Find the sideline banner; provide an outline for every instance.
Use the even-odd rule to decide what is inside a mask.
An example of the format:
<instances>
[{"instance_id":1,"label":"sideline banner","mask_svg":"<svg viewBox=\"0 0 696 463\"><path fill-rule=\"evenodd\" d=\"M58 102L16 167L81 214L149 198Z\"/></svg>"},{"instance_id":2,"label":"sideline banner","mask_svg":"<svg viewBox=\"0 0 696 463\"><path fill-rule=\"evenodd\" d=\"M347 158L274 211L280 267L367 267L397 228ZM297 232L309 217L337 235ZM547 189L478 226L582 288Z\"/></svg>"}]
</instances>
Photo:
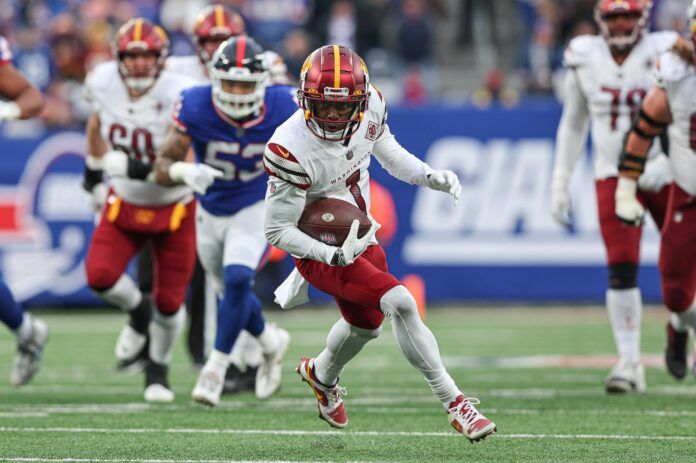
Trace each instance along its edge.
<instances>
[{"instance_id":1,"label":"sideline banner","mask_svg":"<svg viewBox=\"0 0 696 463\"><path fill-rule=\"evenodd\" d=\"M479 300L484 301L603 301L606 282L603 248L598 230L591 159L587 155L576 169L571 188L575 219L571 232L563 230L550 218L548 188L552 165L555 132L561 110L557 104L539 103L516 109L493 108L485 110L441 106L416 109L390 108L390 128L402 145L437 169L451 169L459 174L464 188L459 207L453 208L448 195L408 185L390 177L373 157L371 175L391 191L397 208L398 230L387 251L390 269L397 277L417 272L425 279L429 301ZM99 304L85 285L84 259L95 220L87 197L81 188L85 135L77 132L52 132L28 138L7 137L0 126L3 168L0 172L0 269L18 299L36 305L67 306ZM659 237L653 223L649 223L644 232L640 281L646 301L660 300L659 278L656 267Z\"/></svg>"},{"instance_id":2,"label":"sideline banner","mask_svg":"<svg viewBox=\"0 0 696 463\"><path fill-rule=\"evenodd\" d=\"M73 132L57 132L29 138L13 138L0 136L2 155L0 175L0 260L3 277L18 300L34 305L54 306L95 305L98 301L85 286L84 259L93 228L94 214L88 199L81 187L86 141L84 134Z\"/></svg>"}]
</instances>

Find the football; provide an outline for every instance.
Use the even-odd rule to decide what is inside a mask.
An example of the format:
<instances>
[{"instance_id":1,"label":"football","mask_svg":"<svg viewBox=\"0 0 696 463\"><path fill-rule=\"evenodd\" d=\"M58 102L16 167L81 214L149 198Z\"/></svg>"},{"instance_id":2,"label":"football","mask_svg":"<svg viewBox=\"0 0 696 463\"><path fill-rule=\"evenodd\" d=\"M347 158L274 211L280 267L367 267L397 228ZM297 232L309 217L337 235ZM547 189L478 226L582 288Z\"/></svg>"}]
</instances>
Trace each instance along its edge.
<instances>
[{"instance_id":1,"label":"football","mask_svg":"<svg viewBox=\"0 0 696 463\"><path fill-rule=\"evenodd\" d=\"M298 222L298 227L301 231L315 239L332 246L341 246L349 233L353 220L359 220L360 224L358 233L358 237L363 237L370 228L371 223L366 214L357 207L350 203L339 199L331 198L326 198L315 201L306 206Z\"/></svg>"}]
</instances>

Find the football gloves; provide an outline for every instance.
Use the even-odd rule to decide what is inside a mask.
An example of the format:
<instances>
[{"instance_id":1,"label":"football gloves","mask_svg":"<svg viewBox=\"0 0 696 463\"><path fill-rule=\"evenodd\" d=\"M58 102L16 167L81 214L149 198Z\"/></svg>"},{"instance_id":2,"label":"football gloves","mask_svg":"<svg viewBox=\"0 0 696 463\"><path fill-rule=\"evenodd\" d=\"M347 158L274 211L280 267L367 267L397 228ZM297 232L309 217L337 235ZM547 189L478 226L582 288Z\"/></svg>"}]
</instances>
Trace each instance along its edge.
<instances>
[{"instance_id":1,"label":"football gloves","mask_svg":"<svg viewBox=\"0 0 696 463\"><path fill-rule=\"evenodd\" d=\"M128 162L129 156L121 151L113 150L105 153L103 159L103 169L104 173L111 177L126 177L128 174Z\"/></svg>"},{"instance_id":2,"label":"football gloves","mask_svg":"<svg viewBox=\"0 0 696 463\"><path fill-rule=\"evenodd\" d=\"M636 197L637 185L636 181L627 177L619 176L615 194L615 211L616 215L621 222L631 226L638 226L642 225L644 218L645 210Z\"/></svg>"},{"instance_id":3,"label":"football gloves","mask_svg":"<svg viewBox=\"0 0 696 463\"><path fill-rule=\"evenodd\" d=\"M0 101L0 122L2 121L19 119L21 115L21 110L19 106L15 102L9 101Z\"/></svg>"},{"instance_id":4,"label":"football gloves","mask_svg":"<svg viewBox=\"0 0 696 463\"><path fill-rule=\"evenodd\" d=\"M451 195L453 199L454 206L457 206L461 194L462 188L458 178L456 174L449 170L441 170L439 171L434 171L428 175L428 187L432 189L445 192Z\"/></svg>"},{"instance_id":5,"label":"football gloves","mask_svg":"<svg viewBox=\"0 0 696 463\"><path fill-rule=\"evenodd\" d=\"M358 234L360 222L357 219L352 222L350 230L342 246L337 249L331 261L331 266L347 266L352 264L367 248L371 239L382 226L370 217L371 227L362 238L358 238Z\"/></svg>"},{"instance_id":6,"label":"football gloves","mask_svg":"<svg viewBox=\"0 0 696 463\"><path fill-rule=\"evenodd\" d=\"M94 211L98 215L103 207L108 193L108 188L104 182L103 173L103 158L90 155L86 155L85 162L84 177L82 187L88 195L89 199Z\"/></svg>"},{"instance_id":7,"label":"football gloves","mask_svg":"<svg viewBox=\"0 0 696 463\"><path fill-rule=\"evenodd\" d=\"M550 207L552 216L554 220L567 229L571 226L572 218L572 211L570 197L568 190L568 176L564 174L554 174L551 186L551 192Z\"/></svg>"},{"instance_id":8,"label":"football gloves","mask_svg":"<svg viewBox=\"0 0 696 463\"><path fill-rule=\"evenodd\" d=\"M216 178L221 178L224 174L223 172L205 164L197 164L179 161L171 165L168 172L170 177L174 182L184 183L196 192L203 195L209 187L213 184Z\"/></svg>"}]
</instances>

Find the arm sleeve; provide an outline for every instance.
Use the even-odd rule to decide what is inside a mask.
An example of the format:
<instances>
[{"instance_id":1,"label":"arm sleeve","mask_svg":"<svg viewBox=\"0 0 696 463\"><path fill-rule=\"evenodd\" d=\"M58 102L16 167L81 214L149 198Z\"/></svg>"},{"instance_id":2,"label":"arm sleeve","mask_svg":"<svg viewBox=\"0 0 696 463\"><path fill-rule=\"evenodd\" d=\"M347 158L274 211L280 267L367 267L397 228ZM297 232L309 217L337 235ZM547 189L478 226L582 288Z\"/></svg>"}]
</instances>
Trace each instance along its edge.
<instances>
[{"instance_id":1,"label":"arm sleeve","mask_svg":"<svg viewBox=\"0 0 696 463\"><path fill-rule=\"evenodd\" d=\"M566 75L564 105L563 112L557 133L555 156L554 176L561 175L569 178L575 165L583 154L587 137L589 124L589 113L586 100L580 87L575 70L570 70Z\"/></svg>"},{"instance_id":2,"label":"arm sleeve","mask_svg":"<svg viewBox=\"0 0 696 463\"><path fill-rule=\"evenodd\" d=\"M275 177L270 177L265 202L265 218L264 229L266 238L272 245L293 255L300 258L306 258L325 263L330 265L337 248L323 243L302 232L297 226L300 217L304 209L307 195L305 190Z\"/></svg>"},{"instance_id":3,"label":"arm sleeve","mask_svg":"<svg viewBox=\"0 0 696 463\"><path fill-rule=\"evenodd\" d=\"M373 153L379 162L393 177L410 184L428 186L428 175L434 171L425 163L409 152L398 143L390 130L387 124L382 127L383 132L375 144L373 149Z\"/></svg>"}]
</instances>

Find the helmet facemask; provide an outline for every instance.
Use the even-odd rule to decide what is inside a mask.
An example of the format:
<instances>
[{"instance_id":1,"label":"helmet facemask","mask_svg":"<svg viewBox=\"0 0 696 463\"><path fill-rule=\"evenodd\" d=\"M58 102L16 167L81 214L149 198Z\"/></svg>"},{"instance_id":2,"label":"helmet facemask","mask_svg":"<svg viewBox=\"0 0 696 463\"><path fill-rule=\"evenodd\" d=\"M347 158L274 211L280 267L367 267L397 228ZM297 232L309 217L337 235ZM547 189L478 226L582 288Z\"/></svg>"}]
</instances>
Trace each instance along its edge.
<instances>
[{"instance_id":1,"label":"helmet facemask","mask_svg":"<svg viewBox=\"0 0 696 463\"><path fill-rule=\"evenodd\" d=\"M603 11L599 4L595 9L595 19L600 29L601 34L612 49L624 53L630 51L642 37L647 29L648 18L651 5L650 1L646 3L642 9L618 8L614 11ZM634 23L632 28L625 30L617 30L609 24L612 20L620 20L633 19Z\"/></svg>"},{"instance_id":2,"label":"helmet facemask","mask_svg":"<svg viewBox=\"0 0 696 463\"><path fill-rule=\"evenodd\" d=\"M117 32L112 45L113 55L117 58L119 73L124 83L131 93L144 94L154 85L164 66L169 47L168 37L162 28L143 18L134 18L121 26Z\"/></svg>"},{"instance_id":3,"label":"helmet facemask","mask_svg":"<svg viewBox=\"0 0 696 463\"><path fill-rule=\"evenodd\" d=\"M119 53L119 72L124 82L128 89L136 93L144 93L152 87L156 81L163 67L164 60L161 54L155 52L143 51L135 51L133 52ZM149 66L137 60L147 59L154 58L153 63Z\"/></svg>"},{"instance_id":4,"label":"helmet facemask","mask_svg":"<svg viewBox=\"0 0 696 463\"><path fill-rule=\"evenodd\" d=\"M242 119L258 112L264 102L266 88L269 83L269 71L252 72L246 67L232 67L227 70L218 69L214 66L209 66L209 74L212 84L213 100L218 109L233 119Z\"/></svg>"},{"instance_id":5,"label":"helmet facemask","mask_svg":"<svg viewBox=\"0 0 696 463\"><path fill-rule=\"evenodd\" d=\"M313 133L320 138L331 141L339 141L344 140L354 134L363 118L367 100L364 95L357 97L350 97L347 88L337 89L326 87L322 99L318 94L306 93L300 96L305 114L305 118L308 126Z\"/></svg>"}]
</instances>

